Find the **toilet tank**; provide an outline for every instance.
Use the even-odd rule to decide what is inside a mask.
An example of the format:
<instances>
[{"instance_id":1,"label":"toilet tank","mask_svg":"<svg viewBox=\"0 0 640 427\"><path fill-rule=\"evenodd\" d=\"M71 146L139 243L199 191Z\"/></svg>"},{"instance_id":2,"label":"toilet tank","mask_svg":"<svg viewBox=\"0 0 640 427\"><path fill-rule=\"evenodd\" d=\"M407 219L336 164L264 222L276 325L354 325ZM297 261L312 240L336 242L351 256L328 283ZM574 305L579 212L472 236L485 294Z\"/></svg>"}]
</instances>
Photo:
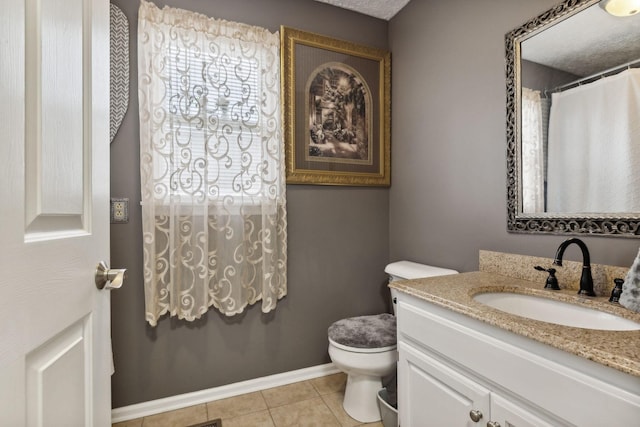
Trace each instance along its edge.
<instances>
[{"instance_id":1,"label":"toilet tank","mask_svg":"<svg viewBox=\"0 0 640 427\"><path fill-rule=\"evenodd\" d=\"M389 281L391 282L397 280L414 279L454 274L458 274L458 271L454 270L417 263L409 261L399 261L397 262L391 263L386 266L385 271L389 276Z\"/></svg>"},{"instance_id":2,"label":"toilet tank","mask_svg":"<svg viewBox=\"0 0 640 427\"><path fill-rule=\"evenodd\" d=\"M438 276L453 274L457 274L459 271L417 263L409 261L398 261L387 265L385 271L389 276L389 281L390 283L397 280L403 280L414 279ZM396 311L396 289L391 289L392 303L394 315Z\"/></svg>"}]
</instances>

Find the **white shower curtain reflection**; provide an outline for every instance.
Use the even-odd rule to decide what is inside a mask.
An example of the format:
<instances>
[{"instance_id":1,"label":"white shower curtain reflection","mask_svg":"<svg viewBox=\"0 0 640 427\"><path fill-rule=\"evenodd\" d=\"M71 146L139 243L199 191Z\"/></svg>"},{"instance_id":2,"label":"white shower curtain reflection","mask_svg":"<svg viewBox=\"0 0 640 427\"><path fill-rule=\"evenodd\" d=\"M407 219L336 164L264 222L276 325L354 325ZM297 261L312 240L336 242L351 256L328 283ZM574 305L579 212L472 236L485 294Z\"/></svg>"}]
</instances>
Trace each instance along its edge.
<instances>
[{"instance_id":1,"label":"white shower curtain reflection","mask_svg":"<svg viewBox=\"0 0 640 427\"><path fill-rule=\"evenodd\" d=\"M548 212L605 213L640 212L640 123L640 70L630 69L609 77L552 95L552 102L549 127L547 208Z\"/></svg>"}]
</instances>

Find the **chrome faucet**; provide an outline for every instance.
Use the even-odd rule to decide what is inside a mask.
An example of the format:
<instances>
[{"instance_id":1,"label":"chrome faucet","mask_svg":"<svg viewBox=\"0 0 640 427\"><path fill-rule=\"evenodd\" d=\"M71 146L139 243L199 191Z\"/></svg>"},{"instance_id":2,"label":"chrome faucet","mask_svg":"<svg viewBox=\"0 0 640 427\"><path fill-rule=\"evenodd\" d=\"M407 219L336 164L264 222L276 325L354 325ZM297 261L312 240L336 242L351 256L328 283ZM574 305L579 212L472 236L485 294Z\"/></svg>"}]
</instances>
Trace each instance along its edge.
<instances>
[{"instance_id":1,"label":"chrome faucet","mask_svg":"<svg viewBox=\"0 0 640 427\"><path fill-rule=\"evenodd\" d=\"M583 261L582 273L580 280L580 288L577 294L581 294L589 296L596 296L593 287L593 282L590 263L590 257L588 249L586 245L582 240L575 238L570 238L561 243L557 250L553 264L558 266L562 266L562 260L565 249L571 244L574 243L578 245L582 251Z\"/></svg>"}]
</instances>

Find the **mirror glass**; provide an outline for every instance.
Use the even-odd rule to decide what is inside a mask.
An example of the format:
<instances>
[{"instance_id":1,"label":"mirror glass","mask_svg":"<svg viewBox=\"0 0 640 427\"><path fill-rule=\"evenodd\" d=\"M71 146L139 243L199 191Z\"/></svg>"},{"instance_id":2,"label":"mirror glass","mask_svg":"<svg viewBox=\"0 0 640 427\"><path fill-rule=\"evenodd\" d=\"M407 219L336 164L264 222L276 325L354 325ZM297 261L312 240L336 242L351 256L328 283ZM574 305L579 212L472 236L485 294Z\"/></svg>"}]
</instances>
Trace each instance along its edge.
<instances>
[{"instance_id":1,"label":"mirror glass","mask_svg":"<svg viewBox=\"0 0 640 427\"><path fill-rule=\"evenodd\" d=\"M507 59L508 231L570 234L591 233L632 237L640 234L640 14L616 18L606 12L597 0L567 0L506 35Z\"/></svg>"}]
</instances>

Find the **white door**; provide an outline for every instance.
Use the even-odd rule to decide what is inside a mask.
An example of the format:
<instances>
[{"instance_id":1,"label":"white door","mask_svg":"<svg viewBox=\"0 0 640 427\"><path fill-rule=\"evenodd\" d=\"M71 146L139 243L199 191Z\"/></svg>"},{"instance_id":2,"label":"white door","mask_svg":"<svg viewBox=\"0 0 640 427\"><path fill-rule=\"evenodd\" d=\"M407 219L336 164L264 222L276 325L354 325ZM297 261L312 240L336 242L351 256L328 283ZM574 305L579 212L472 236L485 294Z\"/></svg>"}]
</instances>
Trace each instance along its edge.
<instances>
[{"instance_id":1,"label":"white door","mask_svg":"<svg viewBox=\"0 0 640 427\"><path fill-rule=\"evenodd\" d=\"M109 0L0 0L0 260L0 426L110 426L110 320L109 291L98 291L94 283L94 270L100 260L109 259Z\"/></svg>"}]
</instances>

